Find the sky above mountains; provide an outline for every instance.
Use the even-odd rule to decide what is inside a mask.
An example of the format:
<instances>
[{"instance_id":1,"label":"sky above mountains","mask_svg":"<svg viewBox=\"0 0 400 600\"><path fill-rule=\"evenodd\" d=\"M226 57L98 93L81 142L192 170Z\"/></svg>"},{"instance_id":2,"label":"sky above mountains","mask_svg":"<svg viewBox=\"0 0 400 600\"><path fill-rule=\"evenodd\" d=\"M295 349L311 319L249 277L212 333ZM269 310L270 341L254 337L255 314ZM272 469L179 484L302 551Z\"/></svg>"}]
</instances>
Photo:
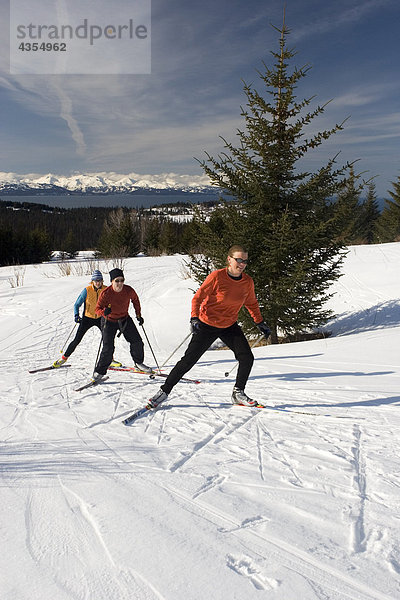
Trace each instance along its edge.
<instances>
[{"instance_id":1,"label":"sky above mountains","mask_svg":"<svg viewBox=\"0 0 400 600\"><path fill-rule=\"evenodd\" d=\"M9 67L9 2L0 0L2 30L0 61L0 127L2 142L0 153L0 172L69 174L75 172L114 171L118 172L202 174L194 157L202 159L205 151L215 155L222 150L221 136L235 143L237 128L243 126L239 107L245 103L242 80L263 91L257 71L273 64L272 50L278 50L279 35L272 26L281 27L284 3L277 0L205 0L201 3L173 0L152 2L152 69L149 75L11 75ZM339 151L339 163L358 159L356 170L367 178L375 175L378 196L387 197L387 191L400 173L399 154L400 120L399 93L399 47L398 26L400 11L398 0L339 0L328 2L317 0L287 0L286 5L286 24L292 30L287 42L297 53L291 64L298 67L308 64L311 68L296 91L299 99L315 96L312 107L331 101L323 116L315 120L309 133L329 128L349 117L344 130L308 156L303 166L308 170L316 169Z\"/></svg>"}]
</instances>

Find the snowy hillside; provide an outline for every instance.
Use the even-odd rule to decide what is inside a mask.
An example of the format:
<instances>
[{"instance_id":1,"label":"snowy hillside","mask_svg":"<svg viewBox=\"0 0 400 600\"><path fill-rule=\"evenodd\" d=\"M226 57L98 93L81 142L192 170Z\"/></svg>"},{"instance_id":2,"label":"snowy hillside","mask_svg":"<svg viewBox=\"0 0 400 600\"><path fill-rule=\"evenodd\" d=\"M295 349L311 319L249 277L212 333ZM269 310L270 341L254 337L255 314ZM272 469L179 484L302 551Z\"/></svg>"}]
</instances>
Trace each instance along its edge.
<instances>
[{"instance_id":1,"label":"snowy hillside","mask_svg":"<svg viewBox=\"0 0 400 600\"><path fill-rule=\"evenodd\" d=\"M27 266L23 288L11 288L8 282L14 268L0 268L1 448L0 528L2 541L0 560L0 599L7 600L384 600L400 598L400 459L398 449L400 418L400 377L399 354L400 324L400 244L351 248L332 305L340 315L329 327L337 334L329 339L254 349L256 359L247 390L250 395L266 402L269 408L259 411L229 404L235 374L223 377L235 364L230 351L208 351L188 375L202 380L202 384L178 383L166 403L128 428L120 423L124 417L144 404L160 383L142 375L110 371L106 383L79 393L73 390L92 374L100 339L98 331L90 330L63 370L28 375L28 369L49 364L56 358L73 325L73 303L89 277L82 276L60 277L56 264ZM143 306L145 329L160 365L187 335L191 296L197 284L183 277L182 257L132 258L125 265L126 280L137 290ZM131 365L126 342L118 338L115 357ZM168 370L182 354L182 347L164 368ZM147 344L146 362L154 364Z\"/></svg>"},{"instance_id":2,"label":"snowy hillside","mask_svg":"<svg viewBox=\"0 0 400 600\"><path fill-rule=\"evenodd\" d=\"M41 175L37 174L22 174L0 172L0 192L20 191L43 192L58 191L86 193L90 192L105 193L128 193L140 190L172 190L192 192L210 191L210 179L204 175L182 175L174 173L151 174L143 175L132 173L126 175L110 172L78 174L67 176L52 174Z\"/></svg>"}]
</instances>

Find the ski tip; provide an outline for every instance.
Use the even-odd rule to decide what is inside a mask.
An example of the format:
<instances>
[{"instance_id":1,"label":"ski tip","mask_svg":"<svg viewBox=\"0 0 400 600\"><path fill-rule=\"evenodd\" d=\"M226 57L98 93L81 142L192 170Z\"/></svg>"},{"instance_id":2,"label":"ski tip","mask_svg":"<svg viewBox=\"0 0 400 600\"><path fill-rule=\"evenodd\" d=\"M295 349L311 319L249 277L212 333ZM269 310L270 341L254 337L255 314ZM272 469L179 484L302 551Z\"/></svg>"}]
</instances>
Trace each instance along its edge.
<instances>
[{"instance_id":1,"label":"ski tip","mask_svg":"<svg viewBox=\"0 0 400 600\"><path fill-rule=\"evenodd\" d=\"M154 407L147 405L138 410L134 413L129 415L129 416L122 420L122 423L127 426L133 424L135 420L149 412Z\"/></svg>"},{"instance_id":2,"label":"ski tip","mask_svg":"<svg viewBox=\"0 0 400 600\"><path fill-rule=\"evenodd\" d=\"M242 407L254 409L261 409L268 408L267 406L259 403L250 406L250 405L238 403L234 403L233 406L237 406Z\"/></svg>"}]
</instances>

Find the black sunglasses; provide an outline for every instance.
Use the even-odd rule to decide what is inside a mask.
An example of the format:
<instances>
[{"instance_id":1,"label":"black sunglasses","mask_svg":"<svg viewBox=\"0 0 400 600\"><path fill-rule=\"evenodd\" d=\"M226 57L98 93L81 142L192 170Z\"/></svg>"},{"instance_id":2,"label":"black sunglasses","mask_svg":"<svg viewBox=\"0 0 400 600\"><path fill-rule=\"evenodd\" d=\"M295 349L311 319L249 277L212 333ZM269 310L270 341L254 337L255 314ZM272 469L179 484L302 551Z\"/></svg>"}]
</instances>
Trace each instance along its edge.
<instances>
[{"instance_id":1,"label":"black sunglasses","mask_svg":"<svg viewBox=\"0 0 400 600\"><path fill-rule=\"evenodd\" d=\"M246 264L248 263L248 259L237 258L235 257L230 257L233 258L239 265L242 264Z\"/></svg>"}]
</instances>

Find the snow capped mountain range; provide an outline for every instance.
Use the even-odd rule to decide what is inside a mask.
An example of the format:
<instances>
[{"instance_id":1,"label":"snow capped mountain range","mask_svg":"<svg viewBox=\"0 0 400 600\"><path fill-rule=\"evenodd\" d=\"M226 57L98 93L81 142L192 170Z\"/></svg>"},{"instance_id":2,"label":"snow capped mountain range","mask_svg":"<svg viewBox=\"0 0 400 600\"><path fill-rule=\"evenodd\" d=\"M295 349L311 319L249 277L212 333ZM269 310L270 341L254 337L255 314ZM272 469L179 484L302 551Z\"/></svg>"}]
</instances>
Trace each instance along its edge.
<instances>
[{"instance_id":1,"label":"snow capped mountain range","mask_svg":"<svg viewBox=\"0 0 400 600\"><path fill-rule=\"evenodd\" d=\"M134 173L126 174L120 174L113 172L103 172L83 174L78 173L68 176L52 174L41 175L37 174L21 174L0 172L0 193L71 193L130 193L142 191L169 191L173 190L185 192L208 192L216 190L211 186L209 178L205 175L182 175L174 173L167 173L148 175L142 175Z\"/></svg>"}]
</instances>

